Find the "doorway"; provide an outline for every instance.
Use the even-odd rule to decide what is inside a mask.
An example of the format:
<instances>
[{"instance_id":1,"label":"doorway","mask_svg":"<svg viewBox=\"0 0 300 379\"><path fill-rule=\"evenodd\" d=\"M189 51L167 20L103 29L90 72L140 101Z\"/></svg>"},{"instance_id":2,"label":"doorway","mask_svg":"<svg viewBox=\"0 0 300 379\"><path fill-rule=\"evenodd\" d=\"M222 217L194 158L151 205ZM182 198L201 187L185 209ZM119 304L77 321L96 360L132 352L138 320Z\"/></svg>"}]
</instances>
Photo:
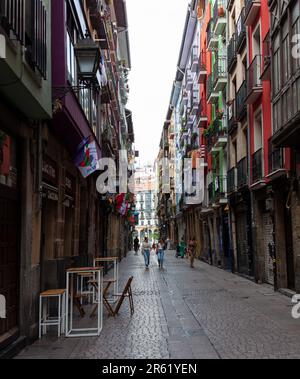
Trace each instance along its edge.
<instances>
[{"instance_id":1,"label":"doorway","mask_svg":"<svg viewBox=\"0 0 300 379\"><path fill-rule=\"evenodd\" d=\"M0 294L4 296L6 300L6 319L0 319L0 350L15 340L19 334L19 312L20 292L19 287L20 265L20 211L19 190L17 180L18 175L17 166L17 154L16 141L11 137L5 134L0 130L2 136L2 140L0 148Z\"/></svg>"}]
</instances>

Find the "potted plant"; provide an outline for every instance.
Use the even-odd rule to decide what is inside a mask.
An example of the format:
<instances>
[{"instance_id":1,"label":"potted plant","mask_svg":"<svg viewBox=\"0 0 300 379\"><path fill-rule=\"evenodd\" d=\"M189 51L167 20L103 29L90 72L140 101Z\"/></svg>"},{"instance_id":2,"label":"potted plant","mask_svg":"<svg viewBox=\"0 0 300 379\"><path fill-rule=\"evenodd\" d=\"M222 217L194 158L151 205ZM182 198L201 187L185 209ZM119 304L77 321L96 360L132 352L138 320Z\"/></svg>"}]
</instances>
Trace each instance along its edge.
<instances>
[{"instance_id":1,"label":"potted plant","mask_svg":"<svg viewBox=\"0 0 300 379\"><path fill-rule=\"evenodd\" d=\"M219 6L218 12L218 16L221 17L225 17L225 11L223 6Z\"/></svg>"}]
</instances>

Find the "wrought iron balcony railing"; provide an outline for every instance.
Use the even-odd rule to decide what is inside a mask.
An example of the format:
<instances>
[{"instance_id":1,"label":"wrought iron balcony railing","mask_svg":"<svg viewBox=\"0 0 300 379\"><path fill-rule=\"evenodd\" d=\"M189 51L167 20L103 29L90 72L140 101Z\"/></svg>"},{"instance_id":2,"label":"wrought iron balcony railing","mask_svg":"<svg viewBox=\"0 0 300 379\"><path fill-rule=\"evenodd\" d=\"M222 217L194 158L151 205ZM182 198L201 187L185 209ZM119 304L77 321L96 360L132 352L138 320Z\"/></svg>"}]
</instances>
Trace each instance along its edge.
<instances>
[{"instance_id":1,"label":"wrought iron balcony railing","mask_svg":"<svg viewBox=\"0 0 300 379\"><path fill-rule=\"evenodd\" d=\"M263 149L259 149L257 152L252 155L252 183L254 183L258 182L263 179Z\"/></svg>"},{"instance_id":2,"label":"wrought iron balcony railing","mask_svg":"<svg viewBox=\"0 0 300 379\"><path fill-rule=\"evenodd\" d=\"M248 181L248 170L247 163L247 159L246 157L244 158L238 162L237 167L237 188L240 189L246 186Z\"/></svg>"},{"instance_id":3,"label":"wrought iron balcony railing","mask_svg":"<svg viewBox=\"0 0 300 379\"><path fill-rule=\"evenodd\" d=\"M213 85L214 80L213 78L213 74L210 74L207 79L207 100L209 99L214 90Z\"/></svg>"},{"instance_id":4,"label":"wrought iron balcony railing","mask_svg":"<svg viewBox=\"0 0 300 379\"><path fill-rule=\"evenodd\" d=\"M10 36L10 31L14 34L18 41L25 45L25 0L0 0L0 22L7 35Z\"/></svg>"},{"instance_id":5,"label":"wrought iron balcony railing","mask_svg":"<svg viewBox=\"0 0 300 379\"><path fill-rule=\"evenodd\" d=\"M216 54L216 57L214 67L214 87L215 91L221 91L225 88L227 81L227 57L223 55Z\"/></svg>"},{"instance_id":6,"label":"wrought iron balcony railing","mask_svg":"<svg viewBox=\"0 0 300 379\"><path fill-rule=\"evenodd\" d=\"M245 45L246 39L246 34L245 15L245 8L243 8L239 17L237 21L236 28L236 37L237 44L236 46L238 54Z\"/></svg>"},{"instance_id":7,"label":"wrought iron balcony railing","mask_svg":"<svg viewBox=\"0 0 300 379\"><path fill-rule=\"evenodd\" d=\"M237 119L240 120L246 115L247 109L247 105L246 101L247 97L247 84L246 79L242 84L237 93L236 98L236 111Z\"/></svg>"},{"instance_id":8,"label":"wrought iron balcony railing","mask_svg":"<svg viewBox=\"0 0 300 379\"><path fill-rule=\"evenodd\" d=\"M260 55L256 55L253 60L248 69L247 70L247 92L248 102L249 104L253 104L255 102L262 92L262 83L261 79L262 71L262 56Z\"/></svg>"},{"instance_id":9,"label":"wrought iron balcony railing","mask_svg":"<svg viewBox=\"0 0 300 379\"><path fill-rule=\"evenodd\" d=\"M229 104L228 111L228 133L230 134L234 133L233 132L236 128L238 124L236 109L236 102L235 98L230 106Z\"/></svg>"},{"instance_id":10,"label":"wrought iron balcony railing","mask_svg":"<svg viewBox=\"0 0 300 379\"><path fill-rule=\"evenodd\" d=\"M235 32L230 40L227 50L227 52L228 68L230 73L237 61L236 41L236 35Z\"/></svg>"},{"instance_id":11,"label":"wrought iron balcony railing","mask_svg":"<svg viewBox=\"0 0 300 379\"><path fill-rule=\"evenodd\" d=\"M228 194L232 194L232 193L236 192L237 188L237 169L238 168L234 167L228 171L227 180L227 188Z\"/></svg>"},{"instance_id":12,"label":"wrought iron balcony railing","mask_svg":"<svg viewBox=\"0 0 300 379\"><path fill-rule=\"evenodd\" d=\"M21 44L26 46L25 56L28 63L34 69L36 68L44 78L46 78L47 64L47 34L46 30L47 24L47 15L45 6L43 4L42 0L20 0L0 0L0 23L9 38L13 38L20 42Z\"/></svg>"},{"instance_id":13,"label":"wrought iron balcony railing","mask_svg":"<svg viewBox=\"0 0 300 379\"><path fill-rule=\"evenodd\" d=\"M222 199L226 199L227 197L227 176L216 176L214 184L215 198L217 202L221 200Z\"/></svg>"}]
</instances>

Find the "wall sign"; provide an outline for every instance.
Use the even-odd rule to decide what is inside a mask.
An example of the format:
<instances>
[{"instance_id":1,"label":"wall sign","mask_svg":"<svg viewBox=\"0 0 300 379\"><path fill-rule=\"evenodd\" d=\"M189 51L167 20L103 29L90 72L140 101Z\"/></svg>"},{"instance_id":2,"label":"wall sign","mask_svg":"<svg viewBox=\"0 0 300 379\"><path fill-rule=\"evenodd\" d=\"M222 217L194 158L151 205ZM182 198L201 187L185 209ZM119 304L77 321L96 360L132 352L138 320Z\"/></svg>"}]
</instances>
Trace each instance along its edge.
<instances>
[{"instance_id":1,"label":"wall sign","mask_svg":"<svg viewBox=\"0 0 300 379\"><path fill-rule=\"evenodd\" d=\"M58 185L58 170L56 162L49 157L45 156L44 155L43 162L42 172L43 174L43 181L57 187Z\"/></svg>"}]
</instances>

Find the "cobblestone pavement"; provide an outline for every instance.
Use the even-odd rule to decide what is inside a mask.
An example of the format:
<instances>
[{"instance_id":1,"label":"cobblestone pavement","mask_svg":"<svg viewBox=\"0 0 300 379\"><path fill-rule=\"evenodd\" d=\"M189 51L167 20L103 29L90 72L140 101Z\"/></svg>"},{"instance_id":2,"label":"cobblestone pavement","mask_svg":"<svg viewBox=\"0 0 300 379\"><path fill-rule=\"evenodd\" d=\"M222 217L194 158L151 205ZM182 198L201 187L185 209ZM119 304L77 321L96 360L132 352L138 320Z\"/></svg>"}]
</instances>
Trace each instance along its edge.
<instances>
[{"instance_id":1,"label":"cobblestone pavement","mask_svg":"<svg viewBox=\"0 0 300 379\"><path fill-rule=\"evenodd\" d=\"M17 358L28 359L35 358L88 358L95 359L142 358L149 359L172 358L176 359L195 358L199 359L262 358L300 358L300 320L296 321L291 316L291 299L275 292L268 286L259 286L247 280L199 262L194 270L190 269L186 260L176 260L173 253L169 252L166 257L165 270L160 271L153 255L151 270L145 271L142 257L131 254L120 265L121 287L130 275L134 276L133 290L136 312L134 316L130 317L127 302L123 307L118 318L105 318L103 331L100 338L60 339L48 337L23 350Z\"/></svg>"}]
</instances>

